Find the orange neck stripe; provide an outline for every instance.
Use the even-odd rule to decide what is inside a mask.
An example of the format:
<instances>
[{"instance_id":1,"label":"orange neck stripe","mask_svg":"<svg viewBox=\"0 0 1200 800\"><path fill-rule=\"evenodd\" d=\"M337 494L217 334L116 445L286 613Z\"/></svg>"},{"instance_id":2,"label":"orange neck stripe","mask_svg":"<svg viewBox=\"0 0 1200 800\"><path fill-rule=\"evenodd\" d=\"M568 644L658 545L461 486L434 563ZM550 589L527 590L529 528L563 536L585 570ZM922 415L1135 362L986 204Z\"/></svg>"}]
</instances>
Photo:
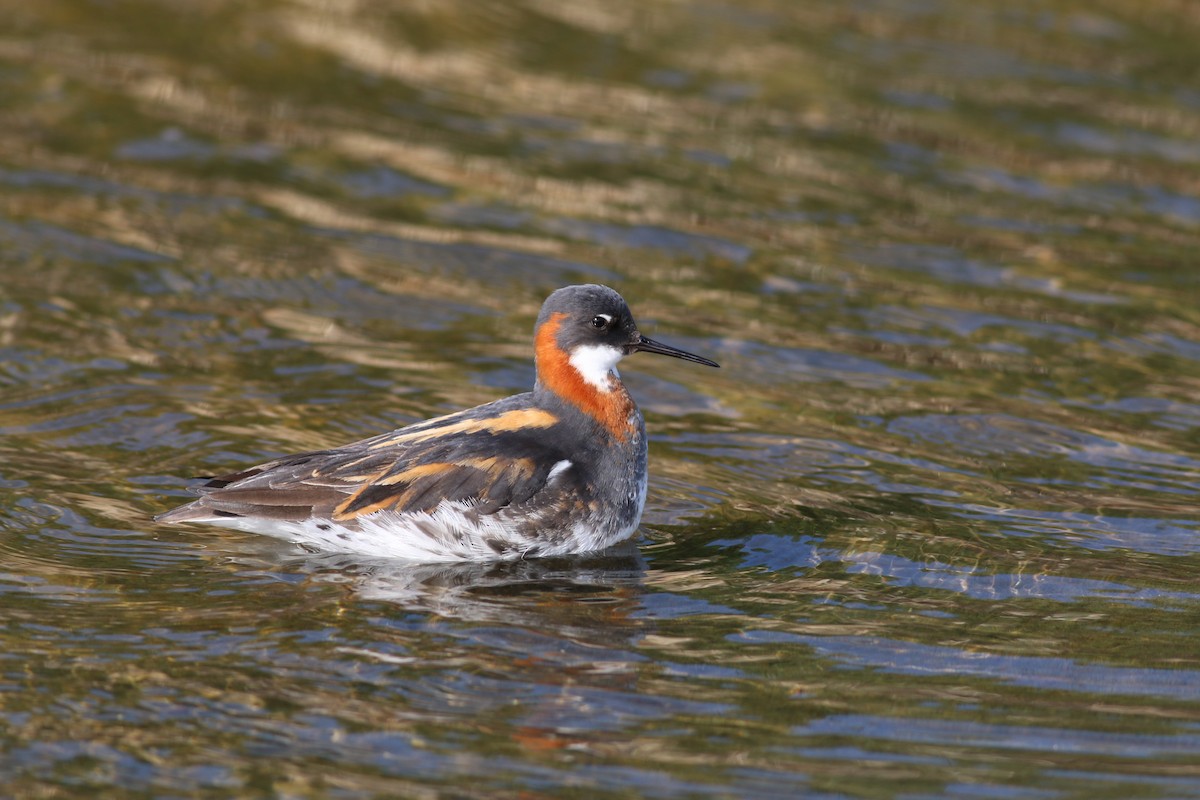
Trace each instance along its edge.
<instances>
[{"instance_id":1,"label":"orange neck stripe","mask_svg":"<svg viewBox=\"0 0 1200 800\"><path fill-rule=\"evenodd\" d=\"M567 314L558 311L538 329L535 339L535 354L538 379L541 384L567 402L577 407L598 421L615 436L627 440L634 431L630 419L635 409L634 402L622 384L617 380L612 390L604 392L587 383L579 373L569 362L569 355L557 344L557 335L561 325Z\"/></svg>"}]
</instances>

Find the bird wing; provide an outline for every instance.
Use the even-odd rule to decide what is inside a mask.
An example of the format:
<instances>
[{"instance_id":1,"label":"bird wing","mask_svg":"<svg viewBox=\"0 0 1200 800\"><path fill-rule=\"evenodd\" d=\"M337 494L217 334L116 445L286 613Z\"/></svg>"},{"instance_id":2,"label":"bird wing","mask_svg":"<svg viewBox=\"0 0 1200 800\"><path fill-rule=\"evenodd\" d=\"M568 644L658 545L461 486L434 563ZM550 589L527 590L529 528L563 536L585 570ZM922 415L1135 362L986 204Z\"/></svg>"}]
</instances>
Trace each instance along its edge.
<instances>
[{"instance_id":1,"label":"bird wing","mask_svg":"<svg viewBox=\"0 0 1200 800\"><path fill-rule=\"evenodd\" d=\"M285 457L238 473L208 479L199 489L201 498L161 517L160 521L174 522L206 518L251 516L280 520L301 520L316 516L351 525L358 517L385 510L403 513L430 512L444 501L468 501L476 514L490 514L527 501L548 485L553 467L563 459L551 430L560 421L553 414L536 408L490 409L485 406L401 429L339 448ZM555 471L555 483L565 480L562 469Z\"/></svg>"}]
</instances>

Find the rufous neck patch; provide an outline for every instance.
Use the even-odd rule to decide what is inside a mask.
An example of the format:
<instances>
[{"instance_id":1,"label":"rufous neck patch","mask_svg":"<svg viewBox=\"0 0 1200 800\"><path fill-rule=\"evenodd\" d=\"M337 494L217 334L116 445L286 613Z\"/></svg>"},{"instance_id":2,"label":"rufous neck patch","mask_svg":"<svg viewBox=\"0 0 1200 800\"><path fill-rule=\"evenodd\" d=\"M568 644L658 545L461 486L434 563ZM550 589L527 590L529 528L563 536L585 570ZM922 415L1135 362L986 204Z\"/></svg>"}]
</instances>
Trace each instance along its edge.
<instances>
[{"instance_id":1,"label":"rufous neck patch","mask_svg":"<svg viewBox=\"0 0 1200 800\"><path fill-rule=\"evenodd\" d=\"M603 391L588 383L570 363L568 354L557 344L558 331L568 314L559 312L554 314L538 329L535 339L535 351L538 380L543 386L597 420L615 436L621 439L628 439L634 431L631 418L636 409L634 402L620 381L614 380L612 390Z\"/></svg>"}]
</instances>

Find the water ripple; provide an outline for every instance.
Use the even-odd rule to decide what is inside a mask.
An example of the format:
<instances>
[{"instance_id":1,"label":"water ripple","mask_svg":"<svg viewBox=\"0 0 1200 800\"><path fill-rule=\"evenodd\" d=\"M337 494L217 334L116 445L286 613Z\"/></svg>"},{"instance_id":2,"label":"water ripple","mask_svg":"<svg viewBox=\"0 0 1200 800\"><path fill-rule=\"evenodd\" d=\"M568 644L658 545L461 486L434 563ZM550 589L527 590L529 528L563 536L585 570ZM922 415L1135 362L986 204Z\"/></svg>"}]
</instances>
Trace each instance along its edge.
<instances>
[{"instance_id":1,"label":"water ripple","mask_svg":"<svg viewBox=\"0 0 1200 800\"><path fill-rule=\"evenodd\" d=\"M992 507L969 503L955 504L953 508L935 499L928 499L927 504L941 506L957 517L994 523L1000 534L1051 539L1090 549L1123 549L1166 556L1185 556L1200 553L1200 524L1191 519L1120 516L1072 511L1060 511L1010 507Z\"/></svg>"},{"instance_id":2,"label":"water ripple","mask_svg":"<svg viewBox=\"0 0 1200 800\"><path fill-rule=\"evenodd\" d=\"M827 717L796 729L799 736L864 736L871 739L930 743L952 741L963 747L1029 750L1036 753L1051 752L1057 753L1126 758L1166 758L1191 755L1200 743L1200 735L1177 733L1166 735L1157 735L1105 732L1073 731L1066 737L1062 728L982 723L972 720L907 719L903 721L883 716L851 715Z\"/></svg>"},{"instance_id":3,"label":"water ripple","mask_svg":"<svg viewBox=\"0 0 1200 800\"><path fill-rule=\"evenodd\" d=\"M102 265L111 265L124 262L158 263L172 260L171 256L125 245L112 241L78 233L53 224L36 221L17 223L0 220L0 239L15 251L8 257L27 261L40 255L52 254L57 257Z\"/></svg>"},{"instance_id":4,"label":"water ripple","mask_svg":"<svg viewBox=\"0 0 1200 800\"><path fill-rule=\"evenodd\" d=\"M1200 480L1200 462L1182 454L1149 449L1045 422L1001 414L933 415L898 417L889 424L888 430L907 438L970 455L1024 455L1041 457L1060 456L1091 469L1081 474L1029 479L1033 481L1099 488L1113 486L1180 495L1191 496Z\"/></svg>"},{"instance_id":5,"label":"water ripple","mask_svg":"<svg viewBox=\"0 0 1200 800\"><path fill-rule=\"evenodd\" d=\"M419 268L423 271L440 271L486 283L490 281L502 284L515 280L535 285L551 286L564 285L584 279L599 282L616 282L617 274L599 267L581 262L574 262L526 252L511 251L472 243L433 243L377 234L364 235L330 230L317 232L330 238L350 240L363 253Z\"/></svg>"},{"instance_id":6,"label":"water ripple","mask_svg":"<svg viewBox=\"0 0 1200 800\"><path fill-rule=\"evenodd\" d=\"M974 599L1001 602L1010 600L1041 599L1064 603L1073 603L1083 599L1100 599L1138 607L1177 607L1190 610L1200 605L1200 594L1134 586L1111 581L1056 575L1044 572L1012 573L995 572L982 567L950 564L932 559L917 561L898 555L876 551L843 551L831 548L812 538L759 533L742 540L723 539L712 542L713 547L735 547L742 552L741 564L744 569L763 567L776 571L799 569L812 570L824 564L842 564L849 574L879 576L892 585L954 592Z\"/></svg>"},{"instance_id":7,"label":"water ripple","mask_svg":"<svg viewBox=\"0 0 1200 800\"><path fill-rule=\"evenodd\" d=\"M1014 685L1107 696L1142 696L1163 697L1184 702L1200 702L1200 671L1121 667L1083 663L1072 659L1013 655L924 644L870 636L814 636L773 631L752 630L733 636L734 641L750 644L801 644L846 665L920 677L967 676L981 677Z\"/></svg>"}]
</instances>

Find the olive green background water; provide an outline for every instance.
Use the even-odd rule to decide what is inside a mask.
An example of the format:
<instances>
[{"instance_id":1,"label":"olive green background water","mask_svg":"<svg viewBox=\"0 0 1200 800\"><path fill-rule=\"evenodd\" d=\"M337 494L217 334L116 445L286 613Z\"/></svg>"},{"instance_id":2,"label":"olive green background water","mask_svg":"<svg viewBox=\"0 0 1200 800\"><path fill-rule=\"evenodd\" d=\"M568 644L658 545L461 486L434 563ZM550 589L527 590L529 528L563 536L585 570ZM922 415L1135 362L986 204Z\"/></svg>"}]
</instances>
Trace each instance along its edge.
<instances>
[{"instance_id":1,"label":"olive green background water","mask_svg":"<svg viewBox=\"0 0 1200 800\"><path fill-rule=\"evenodd\" d=\"M855 2L407 2L290 0L4 0L0 5L0 792L7 797L510 797L1168 798L1200 796L1200 17L1191 2L871 0ZM627 297L647 334L720 360L721 371L639 355L621 366L651 429L651 498L637 545L599 556L499 565L427 567L315 554L263 537L151 523L150 517L187 497L188 478L368 435L530 387L532 320L549 290L584 280L610 283Z\"/></svg>"}]
</instances>

